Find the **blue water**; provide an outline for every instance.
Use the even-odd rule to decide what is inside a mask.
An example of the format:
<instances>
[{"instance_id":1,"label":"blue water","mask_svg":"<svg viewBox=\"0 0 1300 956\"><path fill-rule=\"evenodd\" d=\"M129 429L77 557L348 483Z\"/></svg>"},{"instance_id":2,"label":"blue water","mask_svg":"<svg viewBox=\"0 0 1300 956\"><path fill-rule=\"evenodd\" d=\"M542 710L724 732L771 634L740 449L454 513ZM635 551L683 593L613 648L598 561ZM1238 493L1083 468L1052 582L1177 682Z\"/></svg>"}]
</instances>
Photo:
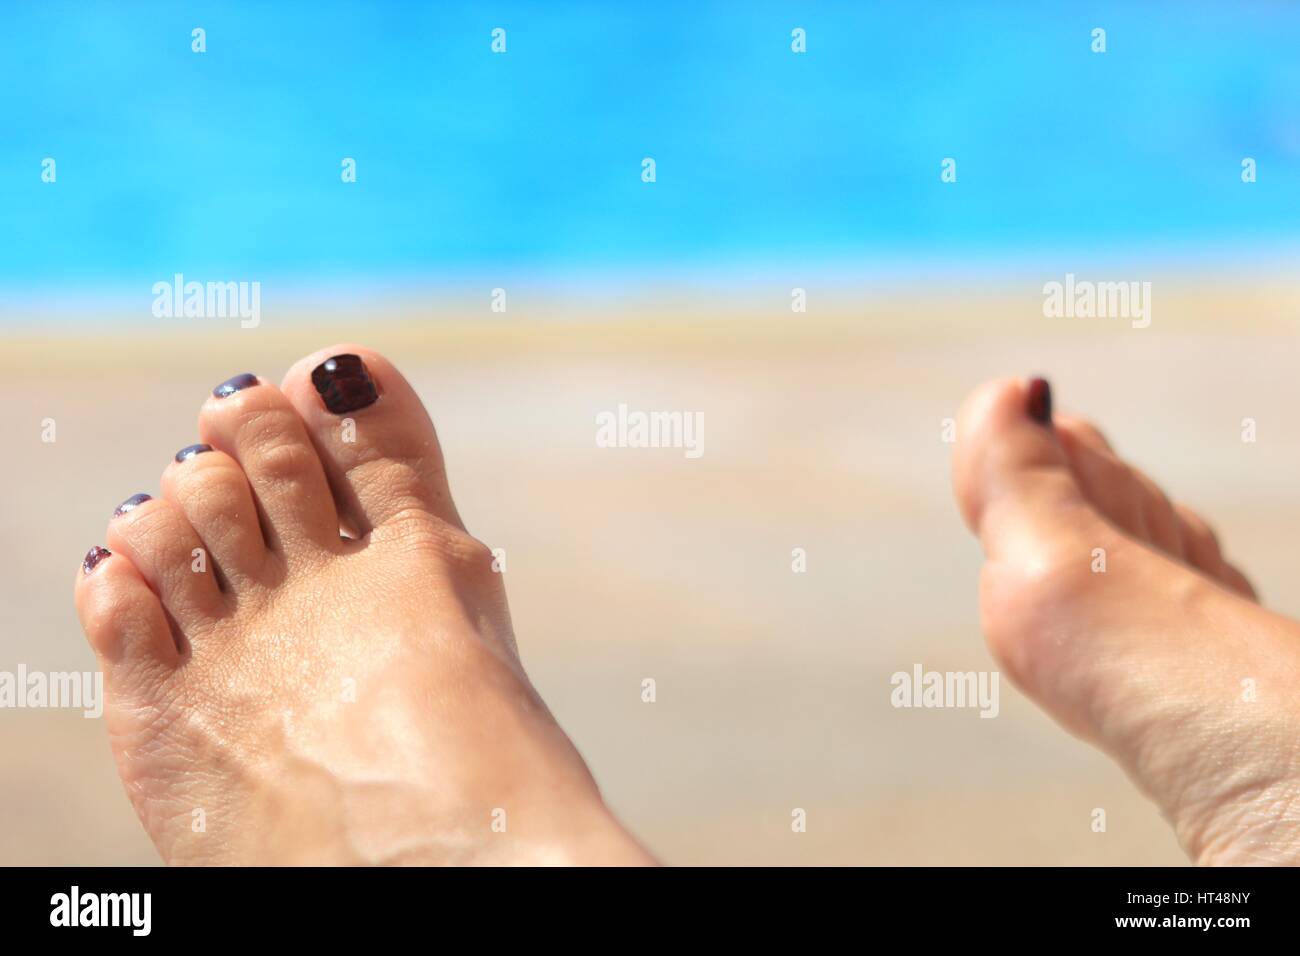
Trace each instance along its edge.
<instances>
[{"instance_id":1,"label":"blue water","mask_svg":"<svg viewBox=\"0 0 1300 956\"><path fill-rule=\"evenodd\" d=\"M1281 248L1300 235L1300 6L1279 4L1009 3L182 3L6 4L0 40L0 289L147 286L178 271L199 279L447 281L508 269L563 275L741 268L771 262L869 263L876 260L1015 256L1035 250ZM1258 162L1258 183L1242 184L1240 162L1247 155ZM492 28L507 29L507 54L490 53ZM790 30L806 28L808 53L791 53ZM1107 53L1091 53L1091 29L1107 29ZM356 158L358 182L340 182L342 158ZM957 159L957 183L939 182L944 157ZM206 29L207 53L191 53L191 28ZM641 182L642 157L656 159L657 183ZM57 183L40 181L45 156L57 161Z\"/></svg>"}]
</instances>

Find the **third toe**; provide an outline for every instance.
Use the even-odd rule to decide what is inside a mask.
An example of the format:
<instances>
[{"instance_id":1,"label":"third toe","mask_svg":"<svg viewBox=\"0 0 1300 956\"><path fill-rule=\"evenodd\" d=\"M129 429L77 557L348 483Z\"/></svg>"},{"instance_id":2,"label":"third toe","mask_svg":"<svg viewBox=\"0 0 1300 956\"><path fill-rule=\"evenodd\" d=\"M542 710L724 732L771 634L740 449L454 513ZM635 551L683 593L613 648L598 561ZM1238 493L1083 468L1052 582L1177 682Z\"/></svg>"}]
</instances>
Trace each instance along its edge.
<instances>
[{"instance_id":1,"label":"third toe","mask_svg":"<svg viewBox=\"0 0 1300 956\"><path fill-rule=\"evenodd\" d=\"M162 475L163 495L179 506L205 544L227 586L237 589L246 583L263 580L267 552L254 499L247 478L236 460L229 455L206 444L197 444L179 450Z\"/></svg>"}]
</instances>

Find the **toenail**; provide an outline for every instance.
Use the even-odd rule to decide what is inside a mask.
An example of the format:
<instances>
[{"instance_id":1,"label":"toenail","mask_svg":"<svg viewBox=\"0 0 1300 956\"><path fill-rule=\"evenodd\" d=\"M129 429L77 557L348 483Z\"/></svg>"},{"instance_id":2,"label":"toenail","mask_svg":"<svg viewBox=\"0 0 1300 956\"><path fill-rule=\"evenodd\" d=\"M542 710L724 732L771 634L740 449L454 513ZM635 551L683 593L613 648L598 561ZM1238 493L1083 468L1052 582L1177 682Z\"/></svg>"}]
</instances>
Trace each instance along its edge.
<instances>
[{"instance_id":1,"label":"toenail","mask_svg":"<svg viewBox=\"0 0 1300 956\"><path fill-rule=\"evenodd\" d=\"M257 385L259 381L256 375L249 373L243 373L233 377L222 383L213 389L213 395L218 398L225 398L241 390Z\"/></svg>"},{"instance_id":2,"label":"toenail","mask_svg":"<svg viewBox=\"0 0 1300 956\"><path fill-rule=\"evenodd\" d=\"M1045 378L1034 378L1029 383L1027 399L1027 411L1030 417L1041 424L1050 426L1052 422L1052 402L1050 385Z\"/></svg>"},{"instance_id":3,"label":"toenail","mask_svg":"<svg viewBox=\"0 0 1300 956\"><path fill-rule=\"evenodd\" d=\"M108 549L98 546L93 546L87 553L83 561L83 574L90 574L98 564L112 553Z\"/></svg>"},{"instance_id":4,"label":"toenail","mask_svg":"<svg viewBox=\"0 0 1300 956\"><path fill-rule=\"evenodd\" d=\"M140 505L147 501L151 500L151 496L145 493L138 493L133 495L124 501L114 510L113 515L116 517L133 510Z\"/></svg>"},{"instance_id":5,"label":"toenail","mask_svg":"<svg viewBox=\"0 0 1300 956\"><path fill-rule=\"evenodd\" d=\"M194 457L199 454L212 451L212 446L204 443L199 443L188 446L182 449L175 454L174 458L176 462L182 462Z\"/></svg>"},{"instance_id":6,"label":"toenail","mask_svg":"<svg viewBox=\"0 0 1300 956\"><path fill-rule=\"evenodd\" d=\"M362 409L374 403L378 396L374 383L360 357L352 354L342 354L328 359L314 369L311 376L313 385L321 396L327 409L337 415Z\"/></svg>"}]
</instances>

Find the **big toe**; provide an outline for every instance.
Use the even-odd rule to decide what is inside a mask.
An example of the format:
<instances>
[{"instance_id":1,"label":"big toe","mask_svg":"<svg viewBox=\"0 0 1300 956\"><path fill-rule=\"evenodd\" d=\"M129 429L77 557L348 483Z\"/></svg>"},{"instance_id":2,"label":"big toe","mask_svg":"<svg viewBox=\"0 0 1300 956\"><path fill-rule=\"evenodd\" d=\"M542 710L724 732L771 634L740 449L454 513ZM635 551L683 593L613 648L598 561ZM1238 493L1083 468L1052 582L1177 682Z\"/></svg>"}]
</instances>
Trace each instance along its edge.
<instances>
[{"instance_id":1,"label":"big toe","mask_svg":"<svg viewBox=\"0 0 1300 956\"><path fill-rule=\"evenodd\" d=\"M359 537L408 515L432 515L456 527L463 528L450 494L443 457L432 421L411 385L386 358L373 350L354 344L339 344L315 352L296 363L286 375L281 389L302 416L323 463L345 527Z\"/></svg>"},{"instance_id":2,"label":"big toe","mask_svg":"<svg viewBox=\"0 0 1300 956\"><path fill-rule=\"evenodd\" d=\"M969 397L960 414L953 464L954 488L964 519L979 536L987 559L981 574L980 603L983 629L992 653L1012 678L1074 730L1080 731L1082 701L1077 667L1096 647L1106 629L1094 626L1114 608L1131 608L1132 588L1146 585L1160 568L1151 568L1148 554L1107 521L1084 494L1052 423L1050 390L1044 380L1003 379L984 384ZM1095 573L1107 564L1119 574Z\"/></svg>"},{"instance_id":3,"label":"big toe","mask_svg":"<svg viewBox=\"0 0 1300 956\"><path fill-rule=\"evenodd\" d=\"M964 520L978 535L989 559L1032 565L1045 563L1047 551L1075 547L1081 538L1095 541L1098 518L1082 493L1052 425L1051 392L1046 380L1003 379L989 382L972 393L959 414L953 466L954 489Z\"/></svg>"}]
</instances>

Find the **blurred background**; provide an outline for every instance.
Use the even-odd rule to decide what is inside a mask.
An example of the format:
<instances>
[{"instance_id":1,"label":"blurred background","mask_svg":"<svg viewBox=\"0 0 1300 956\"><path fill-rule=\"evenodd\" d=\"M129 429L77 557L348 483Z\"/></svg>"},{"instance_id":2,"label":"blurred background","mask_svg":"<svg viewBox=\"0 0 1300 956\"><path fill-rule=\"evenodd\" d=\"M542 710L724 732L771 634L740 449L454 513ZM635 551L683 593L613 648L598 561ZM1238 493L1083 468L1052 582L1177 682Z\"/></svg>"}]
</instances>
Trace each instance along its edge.
<instances>
[{"instance_id":1,"label":"blurred background","mask_svg":"<svg viewBox=\"0 0 1300 956\"><path fill-rule=\"evenodd\" d=\"M124 496L151 491L173 450L191 442L205 390L241 370L278 378L299 355L341 339L383 349L416 384L440 428L459 505L473 533L508 552L508 585L524 663L622 817L668 863L1178 864L1184 859L1158 815L1107 760L1059 730L1004 681L1000 714L891 708L889 675L901 670L990 670L975 603L979 555L951 504L944 426L970 388L991 375L1048 374L1061 407L1096 419L1119 450L1208 517L1271 607L1300 615L1292 541L1300 540L1300 425L1293 414L1300 294L1300 9L1281 3L831 4L317 3L8 4L0 37L0 423L3 433L0 671L92 669L69 597L80 559ZM68 710L0 710L0 864L133 864L157 861L119 786L101 724ZM595 415L618 407L702 412L705 452L595 447ZM1151 283L1150 321L1044 317L1043 284L1065 278ZM259 282L261 319L155 317L154 283ZM807 833L791 832L792 809L807 811ZM657 681L656 703L641 702L642 679ZM1091 831L1093 808L1107 810L1107 832ZM806 550L807 572L791 572L794 548Z\"/></svg>"}]
</instances>

